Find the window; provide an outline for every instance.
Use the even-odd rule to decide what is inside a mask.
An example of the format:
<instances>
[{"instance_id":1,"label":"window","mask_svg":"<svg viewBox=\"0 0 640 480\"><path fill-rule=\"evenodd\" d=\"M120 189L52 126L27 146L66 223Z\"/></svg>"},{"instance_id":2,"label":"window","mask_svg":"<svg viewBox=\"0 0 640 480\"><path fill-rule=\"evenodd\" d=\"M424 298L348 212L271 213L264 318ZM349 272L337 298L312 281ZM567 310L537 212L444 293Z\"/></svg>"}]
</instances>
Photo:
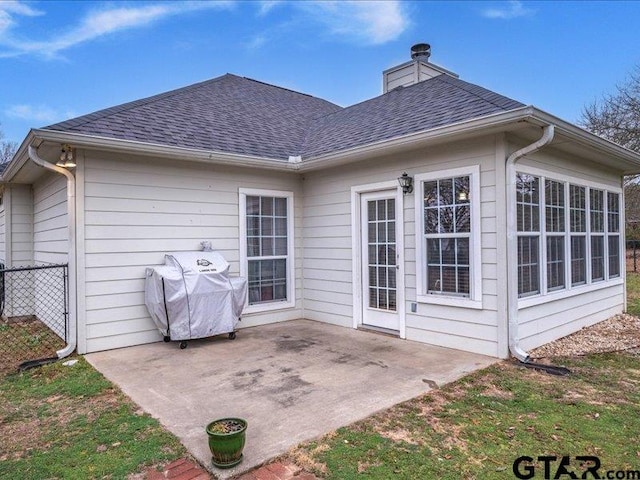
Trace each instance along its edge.
<instances>
[{"instance_id":1,"label":"window","mask_svg":"<svg viewBox=\"0 0 640 480\"><path fill-rule=\"evenodd\" d=\"M540 179L532 175L518 173L516 181L516 193L518 244L518 292L520 296L534 295L540 293L539 270L540 206Z\"/></svg>"},{"instance_id":2,"label":"window","mask_svg":"<svg viewBox=\"0 0 640 480\"><path fill-rule=\"evenodd\" d=\"M547 237L546 240L546 247L547 287L548 291L563 289L565 285L564 277L565 267L565 234L564 184L553 180L545 180L545 206L546 228Z\"/></svg>"},{"instance_id":3,"label":"window","mask_svg":"<svg viewBox=\"0 0 640 480\"><path fill-rule=\"evenodd\" d=\"M569 185L570 205L570 244L571 266L571 285L576 286L581 285L586 283L586 235L587 230L586 213L586 188L574 185Z\"/></svg>"},{"instance_id":4,"label":"window","mask_svg":"<svg viewBox=\"0 0 640 480\"><path fill-rule=\"evenodd\" d=\"M615 278L620 276L620 196L614 193L608 192L608 206L607 210L608 216L607 227L608 235L608 240L609 278Z\"/></svg>"},{"instance_id":5,"label":"window","mask_svg":"<svg viewBox=\"0 0 640 480\"><path fill-rule=\"evenodd\" d=\"M520 297L539 295L619 278L621 270L620 239L620 194L602 189L574 184L556 179L546 178L544 174L534 174L519 172L516 177L517 239L518 271L518 292Z\"/></svg>"},{"instance_id":6,"label":"window","mask_svg":"<svg viewBox=\"0 0 640 480\"><path fill-rule=\"evenodd\" d=\"M590 188L590 199L591 261L591 281L601 281L605 279L604 264L605 255L604 252L604 191Z\"/></svg>"},{"instance_id":7,"label":"window","mask_svg":"<svg viewBox=\"0 0 640 480\"><path fill-rule=\"evenodd\" d=\"M464 176L424 182L424 192L425 232L427 256L427 293L444 293L456 295L469 296L470 291L469 278L469 240L471 228L470 223L470 195L469 188L470 176Z\"/></svg>"},{"instance_id":8,"label":"window","mask_svg":"<svg viewBox=\"0 0 640 480\"><path fill-rule=\"evenodd\" d=\"M481 301L479 248L474 246L474 241L479 240L479 219L475 213L475 208L479 207L478 186L479 167L458 169L432 174L420 174L415 177L418 188L416 199L417 242L419 246L417 256L421 269L417 273L418 300L424 302L466 306L478 308Z\"/></svg>"},{"instance_id":9,"label":"window","mask_svg":"<svg viewBox=\"0 0 640 480\"><path fill-rule=\"evenodd\" d=\"M248 309L255 305L255 310L286 307L293 303L293 282L292 227L293 197L291 193L240 189L241 257L241 274L248 278Z\"/></svg>"}]
</instances>

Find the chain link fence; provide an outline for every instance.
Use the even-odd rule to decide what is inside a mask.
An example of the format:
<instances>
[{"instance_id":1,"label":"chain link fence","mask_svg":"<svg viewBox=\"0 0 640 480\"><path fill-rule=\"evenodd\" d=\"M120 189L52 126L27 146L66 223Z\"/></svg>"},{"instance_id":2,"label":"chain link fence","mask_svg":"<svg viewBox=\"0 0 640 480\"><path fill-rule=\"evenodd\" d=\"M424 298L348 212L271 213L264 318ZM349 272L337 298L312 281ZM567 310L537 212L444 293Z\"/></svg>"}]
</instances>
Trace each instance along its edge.
<instances>
[{"instance_id":1,"label":"chain link fence","mask_svg":"<svg viewBox=\"0 0 640 480\"><path fill-rule=\"evenodd\" d=\"M44 359L56 358L56 351L66 346L68 322L68 265L55 265L6 268L0 263L0 376L13 371L23 366L27 366Z\"/></svg>"}]
</instances>

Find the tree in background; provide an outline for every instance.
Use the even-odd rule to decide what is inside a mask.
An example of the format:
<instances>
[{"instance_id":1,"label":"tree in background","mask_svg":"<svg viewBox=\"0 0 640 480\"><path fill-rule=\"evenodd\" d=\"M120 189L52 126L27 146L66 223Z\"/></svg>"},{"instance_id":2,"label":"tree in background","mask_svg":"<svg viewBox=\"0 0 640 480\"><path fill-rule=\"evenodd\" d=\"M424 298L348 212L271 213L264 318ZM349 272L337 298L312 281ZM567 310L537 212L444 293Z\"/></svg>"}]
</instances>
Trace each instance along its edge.
<instances>
[{"instance_id":1,"label":"tree in background","mask_svg":"<svg viewBox=\"0 0 640 480\"><path fill-rule=\"evenodd\" d=\"M614 93L606 95L600 100L594 102L584 108L580 122L583 127L592 132L636 152L640 153L640 66L639 64L624 83L617 86ZM640 240L640 175L632 175L625 178L625 208L627 240Z\"/></svg>"},{"instance_id":2,"label":"tree in background","mask_svg":"<svg viewBox=\"0 0 640 480\"><path fill-rule=\"evenodd\" d=\"M0 128L0 165L10 161L17 150L17 142L3 141L4 135Z\"/></svg>"},{"instance_id":3,"label":"tree in background","mask_svg":"<svg viewBox=\"0 0 640 480\"><path fill-rule=\"evenodd\" d=\"M586 129L598 135L625 147L640 153L640 64L635 69L624 84L617 86L615 92L604 96L601 100L595 101L583 109L581 123Z\"/></svg>"}]
</instances>

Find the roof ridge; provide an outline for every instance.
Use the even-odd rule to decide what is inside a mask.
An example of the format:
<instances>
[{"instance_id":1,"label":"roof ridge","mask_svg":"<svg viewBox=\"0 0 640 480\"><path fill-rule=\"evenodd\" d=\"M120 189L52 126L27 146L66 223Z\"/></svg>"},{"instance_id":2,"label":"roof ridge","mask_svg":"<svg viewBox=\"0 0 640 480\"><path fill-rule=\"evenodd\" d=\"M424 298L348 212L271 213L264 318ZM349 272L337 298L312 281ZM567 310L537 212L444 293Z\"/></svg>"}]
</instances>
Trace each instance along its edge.
<instances>
[{"instance_id":1,"label":"roof ridge","mask_svg":"<svg viewBox=\"0 0 640 480\"><path fill-rule=\"evenodd\" d=\"M481 99L494 106L503 110L506 110L504 106L497 103L491 100L484 95L481 95L475 92L468 88L465 88L466 84L483 90L483 92L487 92L491 94L496 95L504 99L511 101L517 101L510 98L481 86L456 78L451 77L447 78L438 78L444 75L439 75L431 79L437 79L438 81L442 81L454 87L464 91Z\"/></svg>"},{"instance_id":2,"label":"roof ridge","mask_svg":"<svg viewBox=\"0 0 640 480\"><path fill-rule=\"evenodd\" d=\"M341 108L341 109L345 108L338 105L323 98L319 97L306 93L298 91L288 88L262 81L247 77L240 77L246 80L254 82L260 84L286 91L300 95L301 95L326 102Z\"/></svg>"},{"instance_id":3,"label":"roof ridge","mask_svg":"<svg viewBox=\"0 0 640 480\"><path fill-rule=\"evenodd\" d=\"M52 124L43 128L48 128L56 126L60 126L68 122L74 122L74 128L99 119L103 119L112 115L155 102L167 98L169 98L183 92L200 88L205 85L218 81L228 76L237 77L236 75L228 73L220 76L168 91L153 95L140 99L127 102L83 115Z\"/></svg>"}]
</instances>

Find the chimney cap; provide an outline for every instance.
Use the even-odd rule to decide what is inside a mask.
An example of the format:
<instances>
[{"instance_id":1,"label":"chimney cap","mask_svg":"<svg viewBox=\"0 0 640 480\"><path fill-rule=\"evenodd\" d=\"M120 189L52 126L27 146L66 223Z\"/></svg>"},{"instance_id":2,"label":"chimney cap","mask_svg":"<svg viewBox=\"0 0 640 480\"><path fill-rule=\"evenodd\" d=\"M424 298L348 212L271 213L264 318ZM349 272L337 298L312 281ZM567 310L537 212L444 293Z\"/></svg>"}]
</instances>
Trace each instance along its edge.
<instances>
[{"instance_id":1,"label":"chimney cap","mask_svg":"<svg viewBox=\"0 0 640 480\"><path fill-rule=\"evenodd\" d=\"M419 43L411 46L411 57L413 60L421 58L427 61L431 54L431 46L426 43Z\"/></svg>"}]
</instances>

